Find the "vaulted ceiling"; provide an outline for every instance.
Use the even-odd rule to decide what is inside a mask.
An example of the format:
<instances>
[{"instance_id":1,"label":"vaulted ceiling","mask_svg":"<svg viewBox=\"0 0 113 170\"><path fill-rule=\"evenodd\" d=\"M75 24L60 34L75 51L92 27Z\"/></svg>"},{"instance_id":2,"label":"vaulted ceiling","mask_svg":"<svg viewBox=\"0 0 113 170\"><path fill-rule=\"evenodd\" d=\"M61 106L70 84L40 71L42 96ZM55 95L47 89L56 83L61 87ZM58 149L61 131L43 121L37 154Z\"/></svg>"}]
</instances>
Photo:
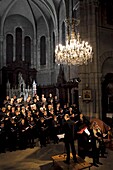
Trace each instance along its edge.
<instances>
[{"instance_id":1,"label":"vaulted ceiling","mask_svg":"<svg viewBox=\"0 0 113 170\"><path fill-rule=\"evenodd\" d=\"M6 18L13 15L18 15L16 14L23 16L29 20L33 25L41 18L39 17L43 17L43 19L49 24L51 24L55 26L57 23L57 15L61 2L61 1L64 2L64 0L1 0L0 3L0 12L1 24L3 24L4 23Z\"/></svg>"}]
</instances>

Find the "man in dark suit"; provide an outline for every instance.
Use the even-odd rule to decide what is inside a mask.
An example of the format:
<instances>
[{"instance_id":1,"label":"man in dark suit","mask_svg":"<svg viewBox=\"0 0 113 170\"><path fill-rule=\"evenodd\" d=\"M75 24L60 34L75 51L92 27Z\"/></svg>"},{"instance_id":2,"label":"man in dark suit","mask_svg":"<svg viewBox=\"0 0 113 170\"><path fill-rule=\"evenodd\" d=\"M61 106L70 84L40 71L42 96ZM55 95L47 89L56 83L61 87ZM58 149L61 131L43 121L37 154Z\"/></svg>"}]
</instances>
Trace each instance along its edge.
<instances>
[{"instance_id":1,"label":"man in dark suit","mask_svg":"<svg viewBox=\"0 0 113 170\"><path fill-rule=\"evenodd\" d=\"M73 157L73 161L76 163L77 162L76 153L75 147L74 144L74 128L75 122L71 120L69 115L67 114L65 114L64 119L63 130L65 134L64 136L64 140L66 151L67 157L65 161L64 162L68 164L70 164L70 149L71 147Z\"/></svg>"}]
</instances>

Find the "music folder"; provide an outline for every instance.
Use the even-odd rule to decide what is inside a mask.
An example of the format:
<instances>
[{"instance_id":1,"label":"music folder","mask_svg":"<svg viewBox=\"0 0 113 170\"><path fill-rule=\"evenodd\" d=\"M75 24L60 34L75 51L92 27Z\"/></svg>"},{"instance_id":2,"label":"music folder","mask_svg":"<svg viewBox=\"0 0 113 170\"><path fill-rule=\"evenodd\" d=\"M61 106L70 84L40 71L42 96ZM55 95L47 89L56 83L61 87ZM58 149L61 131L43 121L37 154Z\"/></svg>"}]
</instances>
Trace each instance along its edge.
<instances>
[{"instance_id":1,"label":"music folder","mask_svg":"<svg viewBox=\"0 0 113 170\"><path fill-rule=\"evenodd\" d=\"M57 135L57 136L59 140L64 138L64 135L66 134L61 134Z\"/></svg>"}]
</instances>

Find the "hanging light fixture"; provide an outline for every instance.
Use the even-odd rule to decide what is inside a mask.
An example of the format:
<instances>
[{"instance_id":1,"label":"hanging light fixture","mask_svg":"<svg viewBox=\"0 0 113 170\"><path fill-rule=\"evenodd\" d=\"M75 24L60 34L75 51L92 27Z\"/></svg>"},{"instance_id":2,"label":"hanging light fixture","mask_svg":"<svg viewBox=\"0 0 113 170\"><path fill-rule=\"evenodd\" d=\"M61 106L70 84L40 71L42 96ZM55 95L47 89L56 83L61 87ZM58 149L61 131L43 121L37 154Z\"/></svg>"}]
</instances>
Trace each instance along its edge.
<instances>
[{"instance_id":1,"label":"hanging light fixture","mask_svg":"<svg viewBox=\"0 0 113 170\"><path fill-rule=\"evenodd\" d=\"M80 21L72 17L71 19L67 19L65 20L66 28L66 41L65 45L60 44L56 46L55 53L55 62L58 64L75 65L79 65L88 64L88 62L92 62L93 53L92 51L92 47L86 42L81 40L80 35L79 33L76 33L75 29L78 25L80 22Z\"/></svg>"}]
</instances>

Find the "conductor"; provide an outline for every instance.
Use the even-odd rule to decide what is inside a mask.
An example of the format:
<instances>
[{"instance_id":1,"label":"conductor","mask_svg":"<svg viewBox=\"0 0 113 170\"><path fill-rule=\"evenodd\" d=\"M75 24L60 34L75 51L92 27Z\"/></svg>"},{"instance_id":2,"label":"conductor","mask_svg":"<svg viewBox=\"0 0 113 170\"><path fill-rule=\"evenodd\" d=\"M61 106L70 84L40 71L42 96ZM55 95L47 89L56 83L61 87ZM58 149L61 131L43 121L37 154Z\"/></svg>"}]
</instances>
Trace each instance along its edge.
<instances>
[{"instance_id":1,"label":"conductor","mask_svg":"<svg viewBox=\"0 0 113 170\"><path fill-rule=\"evenodd\" d=\"M73 157L73 161L76 163L77 162L76 153L76 152L74 144L74 126L75 122L71 120L69 115L67 114L65 114L64 119L63 130L65 135L64 136L64 140L66 151L67 156L65 161L63 161L67 164L70 164L70 147L72 152Z\"/></svg>"}]
</instances>

